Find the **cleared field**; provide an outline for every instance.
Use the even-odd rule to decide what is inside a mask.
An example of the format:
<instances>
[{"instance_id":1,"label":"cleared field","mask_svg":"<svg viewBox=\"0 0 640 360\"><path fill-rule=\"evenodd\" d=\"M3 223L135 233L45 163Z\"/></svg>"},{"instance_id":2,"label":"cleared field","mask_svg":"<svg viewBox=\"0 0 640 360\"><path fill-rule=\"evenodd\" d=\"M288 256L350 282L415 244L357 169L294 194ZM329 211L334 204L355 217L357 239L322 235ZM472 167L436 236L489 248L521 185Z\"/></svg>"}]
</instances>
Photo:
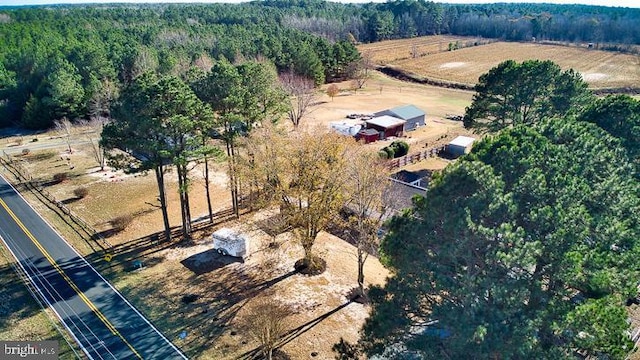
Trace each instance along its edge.
<instances>
[{"instance_id":1,"label":"cleared field","mask_svg":"<svg viewBox=\"0 0 640 360\"><path fill-rule=\"evenodd\" d=\"M371 54L373 62L380 65L388 64L400 60L413 58L448 51L449 43L454 43L458 42L461 46L470 46L475 42L483 43L489 41L486 39L480 39L473 37L467 37L443 35L428 36L406 39L390 40L367 44L362 44L357 47L361 53L367 53Z\"/></svg>"},{"instance_id":2,"label":"cleared field","mask_svg":"<svg viewBox=\"0 0 640 360\"><path fill-rule=\"evenodd\" d=\"M526 43L497 42L485 45L465 48L459 50L440 52L418 57L386 62L395 67L418 76L448 82L467 84L475 84L480 76L504 60L512 59L520 62L531 59L550 60L555 62L564 69L573 69L581 73L592 89L617 88L640 88L640 56L584 48ZM389 47L386 51L393 54L400 52L394 47ZM380 47L376 52L385 52Z\"/></svg>"}]
</instances>

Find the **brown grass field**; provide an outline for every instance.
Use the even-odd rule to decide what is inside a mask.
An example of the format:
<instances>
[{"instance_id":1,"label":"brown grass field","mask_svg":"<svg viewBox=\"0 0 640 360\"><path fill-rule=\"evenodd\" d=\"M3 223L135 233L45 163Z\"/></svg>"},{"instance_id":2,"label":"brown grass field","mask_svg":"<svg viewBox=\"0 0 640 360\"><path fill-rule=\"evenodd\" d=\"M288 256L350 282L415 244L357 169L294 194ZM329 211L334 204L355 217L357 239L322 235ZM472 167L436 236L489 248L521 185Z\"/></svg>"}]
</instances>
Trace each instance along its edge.
<instances>
[{"instance_id":1,"label":"brown grass field","mask_svg":"<svg viewBox=\"0 0 640 360\"><path fill-rule=\"evenodd\" d=\"M388 42L386 50L383 46L386 42L380 42L376 48L373 44L360 46L361 51L371 47L376 50L372 53L377 64L391 65L417 76L447 82L474 85L481 75L505 60L512 59L519 62L531 59L550 60L555 62L564 69L573 69L581 73L592 89L612 89L623 88L636 89L640 87L640 56L591 49L580 47L526 43L498 42L451 51L434 52L417 58L392 56L387 53L404 54L404 51L398 51L398 42ZM425 42L431 41L433 45L447 40L436 37L426 37ZM418 42L421 38L412 40Z\"/></svg>"},{"instance_id":2,"label":"brown grass field","mask_svg":"<svg viewBox=\"0 0 640 360\"><path fill-rule=\"evenodd\" d=\"M378 42L358 45L358 50L363 54L367 53L371 55L375 63L379 65L383 65L391 63L395 61L414 58L416 55L421 56L435 54L441 52L448 51L449 43L472 44L475 42L486 41L486 39L482 40L474 37L469 37L446 35L437 35L433 36L427 36L407 39L389 40Z\"/></svg>"}]
</instances>

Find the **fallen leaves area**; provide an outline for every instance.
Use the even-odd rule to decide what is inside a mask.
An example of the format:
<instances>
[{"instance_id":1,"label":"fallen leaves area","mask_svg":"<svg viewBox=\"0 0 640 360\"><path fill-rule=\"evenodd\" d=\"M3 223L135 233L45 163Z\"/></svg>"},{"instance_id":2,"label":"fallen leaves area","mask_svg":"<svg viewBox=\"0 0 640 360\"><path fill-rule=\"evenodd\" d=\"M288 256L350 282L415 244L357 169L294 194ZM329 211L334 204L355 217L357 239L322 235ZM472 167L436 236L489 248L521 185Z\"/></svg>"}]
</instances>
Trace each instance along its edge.
<instances>
[{"instance_id":1,"label":"fallen leaves area","mask_svg":"<svg viewBox=\"0 0 640 360\"><path fill-rule=\"evenodd\" d=\"M244 215L239 221L228 221L222 224L248 235L258 250L245 260L222 256L213 250L209 236L212 229L200 230L194 241L166 244L142 238L115 248L116 259L104 271L114 273L114 284L129 298L173 341L192 359L220 359L253 358L257 353L259 344L249 335L248 328L253 307L261 299L279 304L290 311L286 320L287 330L277 346L292 359L308 359L314 354L317 359L334 359L331 347L342 338L351 342L357 341L359 331L370 310L367 306L350 301L346 296L356 284L357 265L354 246L328 233L321 233L316 243L316 252L327 260L327 269L322 275L310 277L294 272L294 262L304 254L289 232L270 237L260 226L260 221L274 214L267 212ZM365 265L367 284L382 284L389 274L373 256ZM135 264L136 259L142 263L142 268Z\"/></svg>"}]
</instances>

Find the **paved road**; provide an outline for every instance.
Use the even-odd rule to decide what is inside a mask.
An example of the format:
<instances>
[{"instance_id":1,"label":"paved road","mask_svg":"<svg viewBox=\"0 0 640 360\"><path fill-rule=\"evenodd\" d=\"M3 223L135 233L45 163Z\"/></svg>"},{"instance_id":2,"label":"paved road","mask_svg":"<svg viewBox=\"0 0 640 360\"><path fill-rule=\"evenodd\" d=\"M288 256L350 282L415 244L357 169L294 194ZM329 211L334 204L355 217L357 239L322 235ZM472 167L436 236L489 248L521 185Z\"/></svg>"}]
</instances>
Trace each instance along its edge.
<instances>
[{"instance_id":1,"label":"paved road","mask_svg":"<svg viewBox=\"0 0 640 360\"><path fill-rule=\"evenodd\" d=\"M17 260L19 265L26 273L39 294L60 319L90 359L187 359L180 351L154 327L81 256L62 239L26 202L16 190L0 174L0 238L5 244Z\"/></svg>"},{"instance_id":2,"label":"paved road","mask_svg":"<svg viewBox=\"0 0 640 360\"><path fill-rule=\"evenodd\" d=\"M0 149L8 154L17 154L21 153L23 149L28 149L31 151L54 149L59 149L63 151L67 149L69 145L64 138L41 138L42 140L35 142L24 141L21 146L14 143L6 144L2 147ZM77 135L76 137L71 139L70 144L74 150L79 146L89 145L90 141L81 137L81 135Z\"/></svg>"}]
</instances>

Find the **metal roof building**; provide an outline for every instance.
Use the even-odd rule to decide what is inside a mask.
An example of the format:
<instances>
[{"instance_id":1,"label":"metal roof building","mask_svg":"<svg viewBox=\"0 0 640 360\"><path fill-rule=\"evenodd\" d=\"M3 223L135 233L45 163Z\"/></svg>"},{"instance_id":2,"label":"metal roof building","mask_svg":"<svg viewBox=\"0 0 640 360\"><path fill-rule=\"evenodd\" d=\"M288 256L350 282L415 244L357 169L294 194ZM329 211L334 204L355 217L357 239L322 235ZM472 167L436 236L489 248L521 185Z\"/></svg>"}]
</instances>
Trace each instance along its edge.
<instances>
[{"instance_id":1,"label":"metal roof building","mask_svg":"<svg viewBox=\"0 0 640 360\"><path fill-rule=\"evenodd\" d=\"M458 136L446 145L446 152L455 157L461 156L469 152L473 143L474 143L476 139L471 137L463 136Z\"/></svg>"},{"instance_id":2,"label":"metal roof building","mask_svg":"<svg viewBox=\"0 0 640 360\"><path fill-rule=\"evenodd\" d=\"M378 130L380 133L380 139L384 139L393 136L398 137L403 135L404 128L406 121L401 119L386 115L382 115L365 121L367 128L372 129Z\"/></svg>"},{"instance_id":3,"label":"metal roof building","mask_svg":"<svg viewBox=\"0 0 640 360\"><path fill-rule=\"evenodd\" d=\"M407 131L413 130L420 126L424 126L426 124L425 120L426 114L424 111L413 105L407 105L403 106L397 107L385 110L375 113L375 116L381 116L386 115L407 121L406 122L404 130Z\"/></svg>"}]
</instances>

